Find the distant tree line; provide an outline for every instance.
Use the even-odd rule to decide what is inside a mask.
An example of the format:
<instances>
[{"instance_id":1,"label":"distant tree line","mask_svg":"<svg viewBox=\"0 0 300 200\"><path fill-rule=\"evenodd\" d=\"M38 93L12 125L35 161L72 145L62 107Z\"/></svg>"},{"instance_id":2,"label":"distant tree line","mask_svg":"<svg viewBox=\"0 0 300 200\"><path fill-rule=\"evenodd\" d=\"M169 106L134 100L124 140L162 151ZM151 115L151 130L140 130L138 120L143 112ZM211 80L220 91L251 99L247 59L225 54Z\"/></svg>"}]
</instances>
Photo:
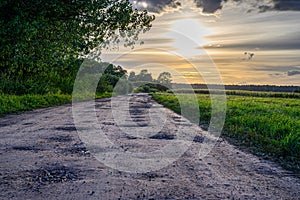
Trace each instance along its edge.
<instances>
[{"instance_id":1,"label":"distant tree line","mask_svg":"<svg viewBox=\"0 0 300 200\"><path fill-rule=\"evenodd\" d=\"M172 81L172 77L170 73L168 72L164 72L160 73L156 80L153 78L151 73L149 73L147 69L142 69L139 74L137 74L133 71L131 71L129 75L128 80L132 82L151 82L161 84L166 86L170 86L170 85Z\"/></svg>"},{"instance_id":2,"label":"distant tree line","mask_svg":"<svg viewBox=\"0 0 300 200\"><path fill-rule=\"evenodd\" d=\"M156 80L153 78L151 73L149 73L147 69L143 69L137 74L133 71L130 72L128 79L137 89L137 91L144 92L148 92L165 91L169 90L171 86L172 81L172 77L170 73L168 72L164 72L160 73Z\"/></svg>"},{"instance_id":3,"label":"distant tree line","mask_svg":"<svg viewBox=\"0 0 300 200\"><path fill-rule=\"evenodd\" d=\"M265 85L225 85L225 89L228 90L241 90L256 91L275 92L300 92L300 87L298 86L283 86ZM214 89L220 89L221 87L221 85L217 85L210 84L212 85L200 84L192 84L193 89L203 89L207 90L209 88L207 87ZM184 88L186 86L183 84L182 83L180 87ZM178 85L180 85L179 83Z\"/></svg>"},{"instance_id":4,"label":"distant tree line","mask_svg":"<svg viewBox=\"0 0 300 200\"><path fill-rule=\"evenodd\" d=\"M126 94L131 93L135 90L137 92L145 92L166 91L168 90L172 81L170 72L164 72L160 73L156 80L153 78L151 73L146 69L141 70L138 74L132 71L128 76L127 70L123 69L120 65L117 66L110 63L102 62L98 62L94 60L86 59L79 71L80 85L82 93L84 93L86 88L90 87L92 82L98 82L96 93L100 94L107 92L113 92L117 94ZM99 80L97 80L97 75L101 75Z\"/></svg>"}]
</instances>

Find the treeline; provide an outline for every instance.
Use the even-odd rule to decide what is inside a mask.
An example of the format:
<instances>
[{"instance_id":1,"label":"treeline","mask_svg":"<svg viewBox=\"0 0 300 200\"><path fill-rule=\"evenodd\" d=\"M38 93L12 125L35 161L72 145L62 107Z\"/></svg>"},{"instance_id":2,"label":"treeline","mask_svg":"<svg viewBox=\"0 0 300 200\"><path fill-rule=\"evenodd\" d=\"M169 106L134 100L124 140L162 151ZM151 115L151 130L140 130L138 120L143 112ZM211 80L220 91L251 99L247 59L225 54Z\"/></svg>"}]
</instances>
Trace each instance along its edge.
<instances>
[{"instance_id":1,"label":"treeline","mask_svg":"<svg viewBox=\"0 0 300 200\"><path fill-rule=\"evenodd\" d=\"M143 69L137 74L133 71L128 75L127 71L120 66L116 66L112 64L104 62L98 62L91 60L86 59L81 67L77 76L76 91L76 95L79 95L80 100L84 96L88 96L92 97L94 92L95 83L98 83L96 90L96 96L104 93L112 93L120 95L131 93L135 90L137 92L145 92L166 91L170 86L172 79L170 72L164 72L160 73L156 80L153 78L151 73L149 73L147 69Z\"/></svg>"},{"instance_id":2,"label":"treeline","mask_svg":"<svg viewBox=\"0 0 300 200\"><path fill-rule=\"evenodd\" d=\"M284 98L291 98L300 99L300 93L294 92L293 93L287 92L267 92L257 91L237 90L226 90L225 93L227 95L242 96L247 97L245 96L252 97L265 97ZM223 95L224 93L224 91L215 89L216 90L200 89L175 89L177 90L169 91L168 92L168 93L172 93L174 92L184 94L188 94L192 93L199 94L218 94Z\"/></svg>"},{"instance_id":3,"label":"treeline","mask_svg":"<svg viewBox=\"0 0 300 200\"><path fill-rule=\"evenodd\" d=\"M283 86L265 85L225 85L225 90L243 90L252 91L271 92L291 92L289 93L296 92L300 93L300 87L298 86ZM223 86L222 85L212 84L207 85L205 84L192 84L193 89L199 89L208 90L208 88L213 89L222 89ZM185 86L185 84L177 84L177 87L180 88L184 89L188 87Z\"/></svg>"},{"instance_id":4,"label":"treeline","mask_svg":"<svg viewBox=\"0 0 300 200\"><path fill-rule=\"evenodd\" d=\"M171 88L172 78L171 74L168 72L164 72L160 73L156 80L153 78L151 73L149 73L147 69L142 69L139 74L136 74L134 71L130 72L128 79L133 85L136 89L136 92L145 92L150 93L148 92L166 91L170 89Z\"/></svg>"}]
</instances>

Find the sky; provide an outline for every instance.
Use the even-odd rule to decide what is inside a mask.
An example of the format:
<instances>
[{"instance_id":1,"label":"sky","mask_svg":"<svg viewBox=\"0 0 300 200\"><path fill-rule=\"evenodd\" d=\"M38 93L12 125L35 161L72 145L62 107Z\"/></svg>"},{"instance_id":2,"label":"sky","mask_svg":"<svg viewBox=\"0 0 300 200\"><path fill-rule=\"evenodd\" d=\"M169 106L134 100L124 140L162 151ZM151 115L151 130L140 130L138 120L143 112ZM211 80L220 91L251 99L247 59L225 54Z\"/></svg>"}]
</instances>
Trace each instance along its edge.
<instances>
[{"instance_id":1,"label":"sky","mask_svg":"<svg viewBox=\"0 0 300 200\"><path fill-rule=\"evenodd\" d=\"M102 54L102 60L114 63L122 66L129 71L133 71L137 73L142 69L148 69L155 79L163 70L172 73L173 82L219 84L291 85L300 85L300 0L294 0L166 0L131 0L133 6L140 10L146 9L149 13L157 16L150 31L140 35L141 46L139 43L132 48L121 48L107 51Z\"/></svg>"}]
</instances>

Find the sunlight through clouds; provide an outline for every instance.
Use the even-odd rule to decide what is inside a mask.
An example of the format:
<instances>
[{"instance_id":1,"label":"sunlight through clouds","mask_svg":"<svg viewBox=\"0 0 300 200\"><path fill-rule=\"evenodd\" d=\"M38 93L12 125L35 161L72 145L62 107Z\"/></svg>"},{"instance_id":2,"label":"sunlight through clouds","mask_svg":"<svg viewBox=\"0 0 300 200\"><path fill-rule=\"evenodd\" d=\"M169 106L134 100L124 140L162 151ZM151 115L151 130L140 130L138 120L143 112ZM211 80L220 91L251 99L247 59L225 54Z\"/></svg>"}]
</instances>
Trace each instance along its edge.
<instances>
[{"instance_id":1,"label":"sunlight through clouds","mask_svg":"<svg viewBox=\"0 0 300 200\"><path fill-rule=\"evenodd\" d=\"M203 45L207 43L207 41L203 38L211 32L206 28L201 25L197 20L191 19L182 19L184 20L178 20L173 22L171 27L172 31L172 32L166 34L166 36L171 38L174 42L171 45L176 48L176 49L175 53L187 57L191 57L199 55L205 54L204 50L200 49Z\"/></svg>"},{"instance_id":2,"label":"sunlight through clouds","mask_svg":"<svg viewBox=\"0 0 300 200\"><path fill-rule=\"evenodd\" d=\"M146 9L157 17L151 30L145 34L140 34L140 40L144 42L143 46L136 45L135 50L144 49L162 49L166 52L175 54L202 64L201 68L205 69L206 62L200 61L201 55L208 54L219 69L226 84L237 84L243 82L255 84L296 85L300 85L300 73L293 76L288 76L288 72L296 66L300 66L300 33L299 29L300 25L300 1L294 1L272 0L247 0L243 1L239 0L226 0L219 1L197 0L198 4L193 0L180 0L180 4L175 0L137 0L132 2L142 10ZM148 51L143 53L139 51L138 55L128 57L120 64L129 70L142 63L149 58L153 57L163 64L174 68L178 68L182 73L186 74L191 82L202 81L192 76L194 69L189 65L174 59L174 57L169 55ZM246 59L245 52L255 53L253 59ZM163 69L153 68L153 73L157 74ZM119 54L129 50L124 48L119 48Z\"/></svg>"}]
</instances>

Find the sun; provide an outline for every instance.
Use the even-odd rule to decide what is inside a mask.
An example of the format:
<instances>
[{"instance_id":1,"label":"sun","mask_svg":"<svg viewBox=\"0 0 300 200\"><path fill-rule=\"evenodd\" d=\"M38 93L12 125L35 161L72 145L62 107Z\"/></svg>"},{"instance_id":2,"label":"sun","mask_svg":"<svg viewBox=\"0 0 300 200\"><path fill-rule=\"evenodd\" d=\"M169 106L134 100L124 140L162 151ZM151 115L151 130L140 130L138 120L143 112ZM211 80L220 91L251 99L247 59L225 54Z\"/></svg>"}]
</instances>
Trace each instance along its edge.
<instances>
[{"instance_id":1,"label":"sun","mask_svg":"<svg viewBox=\"0 0 300 200\"><path fill-rule=\"evenodd\" d=\"M183 19L181 20L177 20L172 23L172 26L170 31L167 35L167 37L171 38L174 42L170 45L175 48L175 53L186 57L192 57L197 55L201 55L203 54L203 50L201 47L209 41L205 41L205 36L206 36L211 32L201 24L198 20L192 19Z\"/></svg>"}]
</instances>

